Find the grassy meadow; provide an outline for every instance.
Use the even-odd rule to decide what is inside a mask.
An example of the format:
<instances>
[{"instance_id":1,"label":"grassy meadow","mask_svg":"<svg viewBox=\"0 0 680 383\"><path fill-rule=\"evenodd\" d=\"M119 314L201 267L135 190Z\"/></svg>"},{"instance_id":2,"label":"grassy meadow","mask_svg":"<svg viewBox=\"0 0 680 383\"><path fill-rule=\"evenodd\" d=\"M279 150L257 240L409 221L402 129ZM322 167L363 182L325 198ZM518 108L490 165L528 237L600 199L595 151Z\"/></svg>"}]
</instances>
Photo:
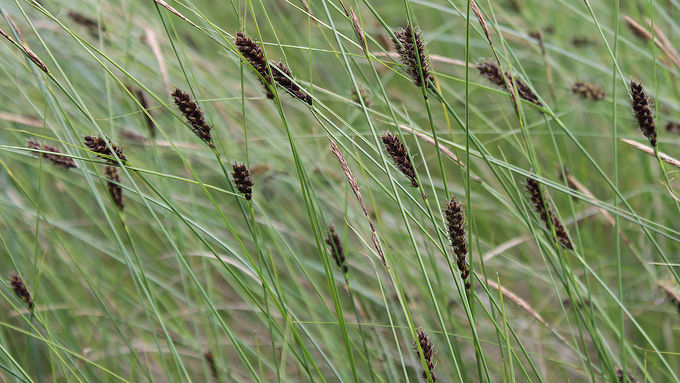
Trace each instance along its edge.
<instances>
[{"instance_id":1,"label":"grassy meadow","mask_svg":"<svg viewBox=\"0 0 680 383\"><path fill-rule=\"evenodd\" d=\"M0 0L0 345L0 382L680 382L680 53L680 2L676 0L403 0Z\"/></svg>"}]
</instances>

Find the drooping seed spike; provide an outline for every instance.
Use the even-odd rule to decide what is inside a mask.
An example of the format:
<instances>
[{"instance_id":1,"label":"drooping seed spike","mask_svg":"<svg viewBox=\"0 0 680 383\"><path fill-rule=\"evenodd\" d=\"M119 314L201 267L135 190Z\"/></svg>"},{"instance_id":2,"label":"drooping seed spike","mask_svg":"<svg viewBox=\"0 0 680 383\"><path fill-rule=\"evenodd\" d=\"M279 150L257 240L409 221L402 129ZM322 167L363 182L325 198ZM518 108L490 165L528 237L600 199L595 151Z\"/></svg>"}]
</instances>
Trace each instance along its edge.
<instances>
[{"instance_id":1,"label":"drooping seed spike","mask_svg":"<svg viewBox=\"0 0 680 383\"><path fill-rule=\"evenodd\" d=\"M395 164L398 168L410 181L413 187L418 187L418 184L413 166L409 155L403 142L396 136L389 133L387 133L381 137L387 152L392 158Z\"/></svg>"},{"instance_id":2,"label":"drooping seed spike","mask_svg":"<svg viewBox=\"0 0 680 383\"><path fill-rule=\"evenodd\" d=\"M424 85L428 87L432 86L433 74L432 75L430 60L424 40L418 27L408 24L400 30L395 33L394 45L397 52L406 69L406 71L416 85L420 87Z\"/></svg>"},{"instance_id":3,"label":"drooping seed spike","mask_svg":"<svg viewBox=\"0 0 680 383\"><path fill-rule=\"evenodd\" d=\"M84 136L84 144L92 151L98 154L102 158L106 159L109 164L116 166L119 163L113 158L106 158L109 157L114 157L114 153L123 162L127 161L122 149L117 145L111 142L109 139L105 140L99 136L87 135L89 136ZM107 144L106 140L108 140L113 151L113 153Z\"/></svg>"},{"instance_id":4,"label":"drooping seed spike","mask_svg":"<svg viewBox=\"0 0 680 383\"><path fill-rule=\"evenodd\" d=\"M418 342L422 351L422 356L426 363L428 371L425 370L422 371L422 376L425 382L428 382L428 372L432 380L432 382L436 382L437 380L434 374L435 365L434 364L434 346L427 333L424 332L422 328L419 328L417 332ZM420 351L416 345L415 350L419 358L421 357Z\"/></svg>"},{"instance_id":5,"label":"drooping seed spike","mask_svg":"<svg viewBox=\"0 0 680 383\"><path fill-rule=\"evenodd\" d=\"M346 263L346 260L342 243L333 225L330 225L328 229L329 231L329 236L324 241L330 246L331 250L331 254L337 265L339 267L343 270L343 274L348 272L348 267Z\"/></svg>"},{"instance_id":6,"label":"drooping seed spike","mask_svg":"<svg viewBox=\"0 0 680 383\"><path fill-rule=\"evenodd\" d=\"M18 297L24 301L30 310L32 310L34 306L33 302L32 297L25 284L23 278L14 272L10 272L9 278L10 280L10 285L13 290Z\"/></svg>"},{"instance_id":7,"label":"drooping seed spike","mask_svg":"<svg viewBox=\"0 0 680 383\"><path fill-rule=\"evenodd\" d=\"M211 128L205 121L203 112L200 109L196 102L193 101L189 95L179 89L175 89L172 95L174 102L189 124L193 132L207 144L212 148L215 148L212 137L210 132Z\"/></svg>"},{"instance_id":8,"label":"drooping seed spike","mask_svg":"<svg viewBox=\"0 0 680 383\"><path fill-rule=\"evenodd\" d=\"M247 200L251 200L252 194L252 189L253 183L248 169L245 164L233 163L232 166L233 171L232 176L235 184L239 192L243 194Z\"/></svg>"},{"instance_id":9,"label":"drooping seed spike","mask_svg":"<svg viewBox=\"0 0 680 383\"><path fill-rule=\"evenodd\" d=\"M549 201L545 199L541 190L538 182L530 178L526 178L526 189L529 195L532 204L549 232L553 226L558 240L566 247L571 250L573 250L573 245L562 223L550 206Z\"/></svg>"},{"instance_id":10,"label":"drooping seed spike","mask_svg":"<svg viewBox=\"0 0 680 383\"><path fill-rule=\"evenodd\" d=\"M466 230L465 212L462 203L456 201L453 196L447 203L444 212L451 244L457 257L457 266L460 272L461 278L464 281L466 289L471 289L471 283L469 279L470 269L466 261L468 252Z\"/></svg>"},{"instance_id":11,"label":"drooping seed spike","mask_svg":"<svg viewBox=\"0 0 680 383\"><path fill-rule=\"evenodd\" d=\"M640 129L644 136L648 138L652 146L656 146L657 142L657 134L652 111L648 97L647 97L641 84L631 80L630 87L632 98L632 108L638 123Z\"/></svg>"},{"instance_id":12,"label":"drooping seed spike","mask_svg":"<svg viewBox=\"0 0 680 383\"><path fill-rule=\"evenodd\" d=\"M120 179L118 171L115 166L107 166L105 170L105 175L107 179L107 187L110 195L116 206L120 211L124 211L123 194L122 188L120 185Z\"/></svg>"},{"instance_id":13,"label":"drooping seed spike","mask_svg":"<svg viewBox=\"0 0 680 383\"><path fill-rule=\"evenodd\" d=\"M27 143L27 147L31 149L37 150L41 150L47 152L53 152L51 153L37 152L33 152L33 154L38 155L46 159L52 163L56 166L62 167L67 169L72 168L76 168L75 162L72 158L61 155L61 151L54 147L46 144L42 144L30 138Z\"/></svg>"}]
</instances>

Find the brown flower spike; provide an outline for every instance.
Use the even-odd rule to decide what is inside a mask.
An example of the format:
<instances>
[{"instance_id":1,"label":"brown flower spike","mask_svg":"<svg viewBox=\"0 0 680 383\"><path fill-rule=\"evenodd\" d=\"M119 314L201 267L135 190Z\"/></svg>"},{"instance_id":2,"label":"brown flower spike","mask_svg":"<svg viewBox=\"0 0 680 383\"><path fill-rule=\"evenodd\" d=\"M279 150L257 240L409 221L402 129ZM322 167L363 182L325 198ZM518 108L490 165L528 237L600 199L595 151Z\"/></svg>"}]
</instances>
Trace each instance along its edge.
<instances>
[{"instance_id":1,"label":"brown flower spike","mask_svg":"<svg viewBox=\"0 0 680 383\"><path fill-rule=\"evenodd\" d=\"M188 94L176 88L172 95L174 102L189 123L194 133L213 149L215 148L212 137L210 132L211 128L205 121L203 112L201 111L199 107L191 98Z\"/></svg>"},{"instance_id":2,"label":"brown flower spike","mask_svg":"<svg viewBox=\"0 0 680 383\"><path fill-rule=\"evenodd\" d=\"M120 179L117 168L114 166L107 166L105 170L105 175L108 180L107 185L108 190L110 195L116 206L122 212L124 208L122 187L120 185Z\"/></svg>"},{"instance_id":3,"label":"brown flower spike","mask_svg":"<svg viewBox=\"0 0 680 383\"><path fill-rule=\"evenodd\" d=\"M630 371L628 369L624 374L623 370L619 367L616 367L615 370L616 375L619 383L637 383L637 381Z\"/></svg>"},{"instance_id":4,"label":"brown flower spike","mask_svg":"<svg viewBox=\"0 0 680 383\"><path fill-rule=\"evenodd\" d=\"M382 138L384 144L388 153L392 158L395 164L399 169L410 181L413 187L418 187L418 183L416 179L415 172L409 155L403 142L396 136L390 133L386 133Z\"/></svg>"},{"instance_id":5,"label":"brown flower spike","mask_svg":"<svg viewBox=\"0 0 680 383\"><path fill-rule=\"evenodd\" d=\"M333 225L330 225L328 229L329 231L329 236L324 240L331 248L331 254L337 265L339 267L343 270L343 274L348 272L348 267L346 263L346 260L343 247L339 237L337 234Z\"/></svg>"},{"instance_id":6,"label":"brown flower spike","mask_svg":"<svg viewBox=\"0 0 680 383\"><path fill-rule=\"evenodd\" d=\"M457 266L461 274L461 278L465 284L465 288L469 290L471 287L471 283L469 279L470 270L466 260L468 250L466 236L466 228L465 215L462 203L457 202L453 196L447 203L444 212L451 244L457 257Z\"/></svg>"},{"instance_id":7,"label":"brown flower spike","mask_svg":"<svg viewBox=\"0 0 680 383\"><path fill-rule=\"evenodd\" d=\"M486 62L482 62L477 65L478 72L489 81L495 85L508 90L513 94L511 77L509 73L505 71L505 79L504 79L501 71L497 64ZM517 88L517 92L520 97L521 98L538 106L543 106L534 92L521 80L515 76L514 78L514 82ZM510 89L506 84L506 80L510 87Z\"/></svg>"},{"instance_id":8,"label":"brown flower spike","mask_svg":"<svg viewBox=\"0 0 680 383\"><path fill-rule=\"evenodd\" d=\"M434 374L434 368L435 368L433 359L434 351L434 347L428 335L420 327L417 332L418 340L419 345L422 350L422 355L425 360L432 382L436 382L436 378ZM423 369L422 374L423 379L427 382L428 380L428 372ZM420 351L416 345L415 349L419 359L421 355Z\"/></svg>"},{"instance_id":9,"label":"brown flower spike","mask_svg":"<svg viewBox=\"0 0 680 383\"><path fill-rule=\"evenodd\" d=\"M121 148L117 145L108 140L113 151L113 153L110 149L106 142L102 137L98 136L88 135L90 136L84 136L84 144L92 151L98 154L100 158L104 158L112 165L118 165L118 162L113 158L107 158L106 156L110 157L114 157L114 152L117 157L123 162L127 161L127 160Z\"/></svg>"},{"instance_id":10,"label":"brown flower spike","mask_svg":"<svg viewBox=\"0 0 680 383\"><path fill-rule=\"evenodd\" d=\"M72 158L63 156L58 154L52 154L55 153L62 153L59 149L49 145L44 145L34 140L29 139L27 143L27 147L31 149L44 151L53 153L44 153L33 152L33 154L38 155L48 160L57 166L62 167L67 169L76 167L75 161Z\"/></svg>"},{"instance_id":11,"label":"brown flower spike","mask_svg":"<svg viewBox=\"0 0 680 383\"><path fill-rule=\"evenodd\" d=\"M573 246L564 226L552 209L548 201L544 198L539 185L538 182L530 178L527 178L526 183L526 189L529 194L532 203L537 213L539 213L541 219L544 223L547 229L551 232L551 225L554 227L557 238L564 246L573 251Z\"/></svg>"},{"instance_id":12,"label":"brown flower spike","mask_svg":"<svg viewBox=\"0 0 680 383\"><path fill-rule=\"evenodd\" d=\"M275 83L282 87L290 94L312 106L312 99L310 95L304 93L297 84L292 81L293 77L289 69L283 63L270 63L271 73L271 77L267 66L267 62L262 49L257 42L242 32L238 32L236 36L235 45L243 57L248 61L259 75L259 80L263 85L268 98L275 98L270 88ZM274 80L272 83L272 75Z\"/></svg>"},{"instance_id":13,"label":"brown flower spike","mask_svg":"<svg viewBox=\"0 0 680 383\"><path fill-rule=\"evenodd\" d=\"M304 93L301 89L297 84L293 82L291 73L289 69L282 63L276 63L271 66L272 73L277 84L286 90L290 94L300 100L308 104L308 105L312 105L312 99L310 95Z\"/></svg>"},{"instance_id":14,"label":"brown flower spike","mask_svg":"<svg viewBox=\"0 0 680 383\"><path fill-rule=\"evenodd\" d=\"M25 302L30 310L33 310L34 304L32 298L24 282L23 278L15 273L10 272L9 276L10 280L10 287L14 290L15 294Z\"/></svg>"},{"instance_id":15,"label":"brown flower spike","mask_svg":"<svg viewBox=\"0 0 680 383\"><path fill-rule=\"evenodd\" d=\"M408 74L416 85L420 87L424 84L429 87L433 78L431 70L430 62L425 43L418 27L414 27L409 23L399 31L394 34L396 38L394 41L395 48L400 57L402 62L405 66ZM421 69L422 71L422 79L421 76Z\"/></svg>"},{"instance_id":16,"label":"brown flower spike","mask_svg":"<svg viewBox=\"0 0 680 383\"><path fill-rule=\"evenodd\" d=\"M153 138L156 134L156 127L151 117L153 117L153 114L149 107L149 103L145 93L142 89L137 89L133 90L128 88L135 96L140 105L143 112L143 116L148 128L150 136Z\"/></svg>"},{"instance_id":17,"label":"brown flower spike","mask_svg":"<svg viewBox=\"0 0 680 383\"><path fill-rule=\"evenodd\" d=\"M248 169L245 164L233 163L232 166L233 171L232 175L235 184L239 192L243 194L247 200L251 200L252 194L252 187L253 185L249 170Z\"/></svg>"},{"instance_id":18,"label":"brown flower spike","mask_svg":"<svg viewBox=\"0 0 680 383\"><path fill-rule=\"evenodd\" d=\"M214 381L218 382L218 374L217 367L212 353L210 350L206 350L203 355L205 360L208 365L210 371Z\"/></svg>"},{"instance_id":19,"label":"brown flower spike","mask_svg":"<svg viewBox=\"0 0 680 383\"><path fill-rule=\"evenodd\" d=\"M235 45L244 58L251 64L257 73L262 77L258 78L265 88L266 94L268 98L273 98L273 94L269 88L270 85L273 85L269 72L267 68L267 63L261 48L256 42L242 32L238 32L236 36Z\"/></svg>"},{"instance_id":20,"label":"brown flower spike","mask_svg":"<svg viewBox=\"0 0 680 383\"><path fill-rule=\"evenodd\" d=\"M579 81L574 83L572 87L572 92L577 95L584 99L589 99L594 101L601 100L605 98L605 93L603 89L593 84Z\"/></svg>"},{"instance_id":21,"label":"brown flower spike","mask_svg":"<svg viewBox=\"0 0 680 383\"><path fill-rule=\"evenodd\" d=\"M648 97L647 97L641 84L631 80L630 87L632 98L632 107L640 129L644 135L646 137L650 140L650 144L655 147L657 143L657 135L652 111Z\"/></svg>"}]
</instances>

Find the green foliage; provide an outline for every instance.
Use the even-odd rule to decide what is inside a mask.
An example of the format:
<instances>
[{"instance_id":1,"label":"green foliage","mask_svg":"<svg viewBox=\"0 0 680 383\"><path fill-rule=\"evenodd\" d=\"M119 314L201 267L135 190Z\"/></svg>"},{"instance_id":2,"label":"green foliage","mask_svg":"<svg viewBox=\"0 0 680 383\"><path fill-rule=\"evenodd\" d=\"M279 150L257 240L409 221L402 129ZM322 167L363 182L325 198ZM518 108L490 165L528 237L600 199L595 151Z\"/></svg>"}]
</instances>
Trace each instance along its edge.
<instances>
[{"instance_id":1,"label":"green foliage","mask_svg":"<svg viewBox=\"0 0 680 383\"><path fill-rule=\"evenodd\" d=\"M287 382L400 382L404 381L479 382L627 381L670 382L680 379L678 326L680 243L678 169L658 154L680 157L677 133L660 128L680 117L678 36L679 2L562 1L376 1L346 1L69 0L16 0L2 5L0 64L0 270L6 277L0 292L5 309L0 316L0 378L18 382ZM649 146L631 108L630 80L643 84L657 124L645 109L645 134L659 138L651 156L621 140L626 138ZM386 133L403 145L387 151L382 138ZM526 178L534 179L532 197L525 190ZM237 32L253 38L234 45ZM102 137L88 147L82 138ZM455 210L443 212L455 197Z\"/></svg>"}]
</instances>

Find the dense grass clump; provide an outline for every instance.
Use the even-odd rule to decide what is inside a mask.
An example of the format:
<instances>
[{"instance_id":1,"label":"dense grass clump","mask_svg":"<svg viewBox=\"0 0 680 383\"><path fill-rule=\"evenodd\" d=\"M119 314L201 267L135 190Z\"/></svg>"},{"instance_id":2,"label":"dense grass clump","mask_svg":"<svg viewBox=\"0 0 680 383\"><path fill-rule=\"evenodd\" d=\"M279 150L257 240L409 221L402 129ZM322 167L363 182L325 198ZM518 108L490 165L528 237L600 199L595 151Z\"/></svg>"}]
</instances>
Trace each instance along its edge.
<instances>
[{"instance_id":1,"label":"dense grass clump","mask_svg":"<svg viewBox=\"0 0 680 383\"><path fill-rule=\"evenodd\" d=\"M680 181L680 34L679 1L541 1L537 0L363 1L280 1L244 2L193 0L20 0L4 2L0 10L0 270L5 273L0 320L0 382L216 382L481 382L680 382Z\"/></svg>"}]
</instances>

